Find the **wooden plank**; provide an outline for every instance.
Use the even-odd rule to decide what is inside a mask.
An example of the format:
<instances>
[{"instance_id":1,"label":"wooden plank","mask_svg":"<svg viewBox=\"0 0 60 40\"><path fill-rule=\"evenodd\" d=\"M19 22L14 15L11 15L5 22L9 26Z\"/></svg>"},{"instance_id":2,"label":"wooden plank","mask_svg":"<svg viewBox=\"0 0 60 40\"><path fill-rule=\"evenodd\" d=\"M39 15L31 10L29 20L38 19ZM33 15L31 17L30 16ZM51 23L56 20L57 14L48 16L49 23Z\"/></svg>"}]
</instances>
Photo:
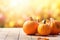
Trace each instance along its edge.
<instances>
[{"instance_id":1,"label":"wooden plank","mask_svg":"<svg viewBox=\"0 0 60 40\"><path fill-rule=\"evenodd\" d=\"M46 38L50 40L60 40L60 35L56 35L52 36L53 35L45 36L33 35L27 35L24 33L22 28L0 28L0 40L39 40L41 38Z\"/></svg>"},{"instance_id":2,"label":"wooden plank","mask_svg":"<svg viewBox=\"0 0 60 40\"><path fill-rule=\"evenodd\" d=\"M18 40L18 36L19 32L20 29L18 28L14 28L10 29L10 30L6 38L6 40Z\"/></svg>"},{"instance_id":3,"label":"wooden plank","mask_svg":"<svg viewBox=\"0 0 60 40\"><path fill-rule=\"evenodd\" d=\"M5 30L7 29L1 28L0 29L0 40L5 40L6 37L9 31Z\"/></svg>"},{"instance_id":4,"label":"wooden plank","mask_svg":"<svg viewBox=\"0 0 60 40\"><path fill-rule=\"evenodd\" d=\"M59 38L58 35L54 37L52 36L53 37L49 36L32 36L32 39L35 40L41 39L45 38L51 40L60 40L60 36Z\"/></svg>"},{"instance_id":5,"label":"wooden plank","mask_svg":"<svg viewBox=\"0 0 60 40\"><path fill-rule=\"evenodd\" d=\"M19 40L31 40L31 36L27 35L24 33L22 28L20 28L20 36Z\"/></svg>"},{"instance_id":6,"label":"wooden plank","mask_svg":"<svg viewBox=\"0 0 60 40\"><path fill-rule=\"evenodd\" d=\"M52 35L46 36L34 35L30 35L32 36L32 40L44 39L45 38L51 40L60 40L60 35Z\"/></svg>"},{"instance_id":7,"label":"wooden plank","mask_svg":"<svg viewBox=\"0 0 60 40\"><path fill-rule=\"evenodd\" d=\"M51 40L60 40L60 35L52 35L54 36L50 35L49 36L45 36L33 35L26 35L23 31L21 27L20 32L20 39L23 40L30 40L28 39L33 40L38 40L42 38L42 39L45 38Z\"/></svg>"}]
</instances>

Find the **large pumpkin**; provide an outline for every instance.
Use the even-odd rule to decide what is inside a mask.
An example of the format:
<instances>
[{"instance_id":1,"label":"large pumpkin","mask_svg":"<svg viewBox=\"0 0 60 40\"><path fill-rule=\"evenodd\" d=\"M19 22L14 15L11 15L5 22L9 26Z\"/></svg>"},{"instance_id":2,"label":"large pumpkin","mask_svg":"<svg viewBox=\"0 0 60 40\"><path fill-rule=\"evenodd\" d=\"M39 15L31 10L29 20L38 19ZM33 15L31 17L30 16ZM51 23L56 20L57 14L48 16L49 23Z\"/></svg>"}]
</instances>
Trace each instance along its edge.
<instances>
[{"instance_id":1,"label":"large pumpkin","mask_svg":"<svg viewBox=\"0 0 60 40\"><path fill-rule=\"evenodd\" d=\"M43 22L45 23L40 23L38 27L38 33L41 35L49 35L51 31L51 29L49 25L49 23Z\"/></svg>"},{"instance_id":2,"label":"large pumpkin","mask_svg":"<svg viewBox=\"0 0 60 40\"><path fill-rule=\"evenodd\" d=\"M35 34L37 30L38 24L37 22L33 21L29 21L31 20L27 21L23 24L23 31L27 34Z\"/></svg>"}]
</instances>

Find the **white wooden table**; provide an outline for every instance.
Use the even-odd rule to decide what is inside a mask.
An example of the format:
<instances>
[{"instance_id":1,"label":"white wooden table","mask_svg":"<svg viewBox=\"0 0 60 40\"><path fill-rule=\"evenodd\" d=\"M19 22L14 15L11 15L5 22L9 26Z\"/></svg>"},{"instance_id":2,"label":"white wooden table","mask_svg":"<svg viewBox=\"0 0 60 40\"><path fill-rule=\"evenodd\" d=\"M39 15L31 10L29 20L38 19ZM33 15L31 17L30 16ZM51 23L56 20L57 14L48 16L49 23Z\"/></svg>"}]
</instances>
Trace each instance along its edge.
<instances>
[{"instance_id":1,"label":"white wooden table","mask_svg":"<svg viewBox=\"0 0 60 40\"><path fill-rule=\"evenodd\" d=\"M27 35L23 32L22 28L0 28L0 40L39 40L39 38L48 38L50 40L60 40L60 35L50 36L41 36L35 35L37 36L31 35Z\"/></svg>"}]
</instances>

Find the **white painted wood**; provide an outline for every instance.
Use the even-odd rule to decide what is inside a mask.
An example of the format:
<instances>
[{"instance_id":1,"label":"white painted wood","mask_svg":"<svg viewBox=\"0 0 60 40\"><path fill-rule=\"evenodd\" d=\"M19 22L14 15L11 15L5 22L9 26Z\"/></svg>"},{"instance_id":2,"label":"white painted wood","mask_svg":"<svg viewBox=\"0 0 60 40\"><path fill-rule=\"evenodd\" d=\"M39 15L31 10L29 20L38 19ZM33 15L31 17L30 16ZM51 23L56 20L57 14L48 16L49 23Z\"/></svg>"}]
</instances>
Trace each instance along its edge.
<instances>
[{"instance_id":1,"label":"white painted wood","mask_svg":"<svg viewBox=\"0 0 60 40\"><path fill-rule=\"evenodd\" d=\"M5 40L6 37L9 31L5 30L7 29L0 28L0 40Z\"/></svg>"},{"instance_id":2,"label":"white painted wood","mask_svg":"<svg viewBox=\"0 0 60 40\"><path fill-rule=\"evenodd\" d=\"M46 38L50 40L60 40L60 35L50 36L52 35L48 36L37 36L39 35L35 36L27 35L24 33L22 28L0 28L0 40L38 40L40 38Z\"/></svg>"},{"instance_id":3,"label":"white painted wood","mask_svg":"<svg viewBox=\"0 0 60 40\"><path fill-rule=\"evenodd\" d=\"M5 39L0 39L0 40L4 40Z\"/></svg>"},{"instance_id":4,"label":"white painted wood","mask_svg":"<svg viewBox=\"0 0 60 40\"><path fill-rule=\"evenodd\" d=\"M24 30L20 28L20 36L19 40L31 40L31 36L27 35L22 31Z\"/></svg>"},{"instance_id":5,"label":"white painted wood","mask_svg":"<svg viewBox=\"0 0 60 40\"><path fill-rule=\"evenodd\" d=\"M21 39L25 40L29 39L28 40L30 39L31 40L38 40L40 38L46 38L50 40L60 40L60 35L54 35L44 36L40 36L38 35L34 36L26 35L23 31L21 27L20 32L20 39L23 40Z\"/></svg>"},{"instance_id":6,"label":"white painted wood","mask_svg":"<svg viewBox=\"0 0 60 40\"><path fill-rule=\"evenodd\" d=\"M18 38L20 29L18 28L14 29L10 29L10 30L7 36L6 40L18 40L19 36Z\"/></svg>"}]
</instances>

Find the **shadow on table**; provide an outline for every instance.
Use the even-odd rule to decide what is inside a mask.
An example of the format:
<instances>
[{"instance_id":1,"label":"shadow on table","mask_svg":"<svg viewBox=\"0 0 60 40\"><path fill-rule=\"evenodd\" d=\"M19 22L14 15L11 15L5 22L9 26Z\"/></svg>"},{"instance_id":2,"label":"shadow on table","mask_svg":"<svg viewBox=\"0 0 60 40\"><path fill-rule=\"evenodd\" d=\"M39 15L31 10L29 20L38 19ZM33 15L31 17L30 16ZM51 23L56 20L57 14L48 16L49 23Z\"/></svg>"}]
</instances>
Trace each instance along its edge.
<instances>
[{"instance_id":1,"label":"shadow on table","mask_svg":"<svg viewBox=\"0 0 60 40\"><path fill-rule=\"evenodd\" d=\"M28 35L30 36L34 36L39 37L39 36L42 37L56 37L60 36L60 34L54 35L43 36L38 34L34 35L36 34L32 35Z\"/></svg>"}]
</instances>

